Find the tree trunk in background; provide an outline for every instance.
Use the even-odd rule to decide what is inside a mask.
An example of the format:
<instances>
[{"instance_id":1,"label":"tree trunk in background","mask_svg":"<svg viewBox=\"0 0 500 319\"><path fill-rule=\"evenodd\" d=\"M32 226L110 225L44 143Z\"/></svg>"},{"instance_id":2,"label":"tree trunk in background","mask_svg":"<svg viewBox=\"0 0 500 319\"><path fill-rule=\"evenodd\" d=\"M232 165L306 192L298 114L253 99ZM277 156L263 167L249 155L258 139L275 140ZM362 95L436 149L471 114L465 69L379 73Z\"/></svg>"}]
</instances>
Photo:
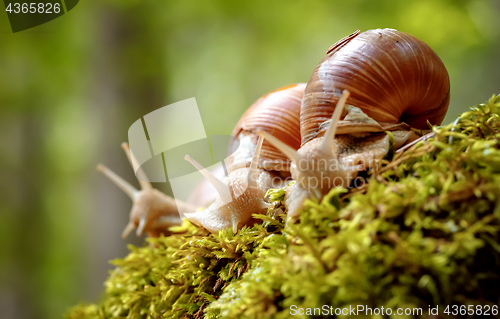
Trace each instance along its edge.
<instances>
[{"instance_id":1,"label":"tree trunk in background","mask_svg":"<svg viewBox=\"0 0 500 319\"><path fill-rule=\"evenodd\" d=\"M114 6L99 3L93 11L98 13L94 47L97 48L91 57L92 79L90 86L90 99L89 104L95 114L99 131L96 162L103 162L137 188L139 186L120 144L128 139L128 129L131 124L144 115L165 105L166 87L164 42L162 42L154 25L154 19L147 19L148 16L137 12L146 9L141 5L135 9L127 8L120 10ZM143 245L144 237L138 238L132 232L126 240L121 240L120 235L128 220L129 212L132 206L131 201L126 195L106 178L100 174L90 180L92 192L89 201L94 203L94 207L89 211L89 221L94 232L89 238L86 249L90 264L85 273L86 281L87 298L94 300L101 294L104 282L113 266L109 264L109 260L125 256L127 252L126 244Z\"/></svg>"},{"instance_id":2,"label":"tree trunk in background","mask_svg":"<svg viewBox=\"0 0 500 319\"><path fill-rule=\"evenodd\" d=\"M12 140L20 143L20 153L17 172L6 172L2 174L4 181L22 191L9 200L15 212L11 226L14 237L11 244L14 244L12 259L3 270L2 279L11 288L1 292L0 310L3 318L41 318L40 314L35 310L41 306L37 297L38 292L33 289L38 281L37 274L37 267L43 262L44 244L44 224L43 215L39 214L39 208L42 204L40 189L43 184L41 171L30 168L39 167L38 158L32 154L42 154L41 148L43 144L43 130L37 116L27 114L21 118L17 124L21 126L21 130L17 131L21 135ZM25 307L28 300L32 307Z\"/></svg>"}]
</instances>

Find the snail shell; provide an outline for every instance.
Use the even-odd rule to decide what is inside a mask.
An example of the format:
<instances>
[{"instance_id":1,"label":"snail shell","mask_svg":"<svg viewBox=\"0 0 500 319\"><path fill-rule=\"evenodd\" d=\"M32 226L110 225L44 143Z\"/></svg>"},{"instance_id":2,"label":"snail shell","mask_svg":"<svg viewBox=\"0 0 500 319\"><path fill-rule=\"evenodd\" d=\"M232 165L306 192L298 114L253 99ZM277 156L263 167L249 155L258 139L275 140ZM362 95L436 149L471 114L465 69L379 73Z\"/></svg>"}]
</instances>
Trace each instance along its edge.
<instances>
[{"instance_id":1,"label":"snail shell","mask_svg":"<svg viewBox=\"0 0 500 319\"><path fill-rule=\"evenodd\" d=\"M296 150L300 147L301 140L300 133L300 110L303 93L306 86L304 82L283 87L277 90L271 92L263 96L250 106L240 119L231 134L240 140L240 146L238 150L230 156L229 167L229 171L239 168L249 166L259 136L255 133L259 130L267 132L273 135L289 146ZM264 140L259 161L259 167L274 171L289 171L290 161L285 155L268 142Z\"/></svg>"},{"instance_id":2,"label":"snail shell","mask_svg":"<svg viewBox=\"0 0 500 319\"><path fill-rule=\"evenodd\" d=\"M383 131L398 123L403 122L414 128L421 129L428 128L427 121L434 125L439 125L445 117L450 97L450 85L447 70L438 56L428 45L409 34L391 29L376 29L360 33L356 32L339 41L328 50L326 55L313 72L305 90L301 108L300 120L302 145L318 135L325 128L320 126L331 117L342 91L347 89L350 93L348 104L356 107L381 125L377 129L367 127L366 131ZM349 133L354 130L341 121L338 126L337 134Z\"/></svg>"}]
</instances>

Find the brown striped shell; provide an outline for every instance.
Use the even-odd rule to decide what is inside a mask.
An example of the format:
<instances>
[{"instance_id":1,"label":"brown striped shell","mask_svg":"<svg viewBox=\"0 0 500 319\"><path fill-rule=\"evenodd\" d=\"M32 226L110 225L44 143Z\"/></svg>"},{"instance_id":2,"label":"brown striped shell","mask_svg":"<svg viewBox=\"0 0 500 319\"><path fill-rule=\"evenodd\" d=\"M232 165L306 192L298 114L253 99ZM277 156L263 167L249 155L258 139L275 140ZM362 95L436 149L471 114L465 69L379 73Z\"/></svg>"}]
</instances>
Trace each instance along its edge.
<instances>
[{"instance_id":1,"label":"brown striped shell","mask_svg":"<svg viewBox=\"0 0 500 319\"><path fill-rule=\"evenodd\" d=\"M374 132L402 128L393 124L403 122L414 128L427 129L427 121L438 126L445 117L449 102L450 85L447 70L437 54L427 45L413 36L393 29L376 29L360 33L356 32L339 41L328 50L326 56L315 69L306 87L302 103L300 118L302 145L319 135L325 128L324 122L330 119L342 91L347 89L350 93L348 104L356 107L378 123L378 127L365 127L367 132ZM351 133L354 129L345 121L340 121L337 132L339 134ZM363 131L358 124L357 131Z\"/></svg>"},{"instance_id":2,"label":"brown striped shell","mask_svg":"<svg viewBox=\"0 0 500 319\"><path fill-rule=\"evenodd\" d=\"M305 82L280 88L265 95L260 98L244 113L231 134L240 140L240 149L245 148L244 144L249 144L248 149L233 155L233 160L230 166L230 170L248 166L250 162L253 151L252 146L256 144L259 136L255 133L259 130L267 132L275 136L289 146L296 150L300 147L300 110L303 93L306 86ZM264 141L259 162L259 167L271 170L280 171L289 171L290 160L277 149L268 142Z\"/></svg>"}]
</instances>

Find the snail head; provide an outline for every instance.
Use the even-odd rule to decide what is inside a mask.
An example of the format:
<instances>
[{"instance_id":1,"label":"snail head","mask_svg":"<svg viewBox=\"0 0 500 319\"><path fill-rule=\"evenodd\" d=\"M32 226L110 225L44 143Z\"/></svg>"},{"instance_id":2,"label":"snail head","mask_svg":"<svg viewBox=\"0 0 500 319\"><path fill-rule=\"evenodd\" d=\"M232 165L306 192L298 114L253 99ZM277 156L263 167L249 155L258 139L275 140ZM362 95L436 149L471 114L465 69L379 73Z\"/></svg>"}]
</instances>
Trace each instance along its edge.
<instances>
[{"instance_id":1,"label":"snail head","mask_svg":"<svg viewBox=\"0 0 500 319\"><path fill-rule=\"evenodd\" d=\"M267 211L267 209L273 207L273 205L264 201L265 194L269 187L271 181L268 173L263 170L258 168L259 157L264 139L261 137L257 143L251 164L249 168L240 168L233 171L223 180L220 180L189 156L185 155L185 160L191 163L214 187L218 194L216 200L208 207L202 210L183 214L185 217L193 223L203 227L211 232L216 232L223 229L232 228L234 233L250 222L254 213L262 213Z\"/></svg>"},{"instance_id":2,"label":"snail head","mask_svg":"<svg viewBox=\"0 0 500 319\"><path fill-rule=\"evenodd\" d=\"M139 167L137 174L138 180L141 187L137 189L104 165L99 163L97 170L101 172L126 193L133 201L133 205L130 214L129 222L122 233L122 238L127 237L132 230L136 229L136 233L139 237L144 232L155 234L168 232L168 228L172 226L181 224L181 220L179 210L184 211L192 211L197 208L189 204L178 201L156 189L152 186L143 170ZM127 143L123 143L122 147L126 154L132 167L137 161L130 149Z\"/></svg>"}]
</instances>

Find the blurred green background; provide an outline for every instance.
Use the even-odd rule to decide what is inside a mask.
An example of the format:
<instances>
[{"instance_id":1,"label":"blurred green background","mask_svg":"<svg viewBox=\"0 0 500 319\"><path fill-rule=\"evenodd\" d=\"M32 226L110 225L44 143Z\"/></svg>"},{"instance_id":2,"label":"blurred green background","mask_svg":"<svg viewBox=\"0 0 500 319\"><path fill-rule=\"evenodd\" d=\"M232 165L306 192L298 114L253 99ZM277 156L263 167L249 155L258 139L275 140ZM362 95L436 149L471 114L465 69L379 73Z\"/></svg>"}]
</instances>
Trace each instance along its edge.
<instances>
[{"instance_id":1,"label":"blurred green background","mask_svg":"<svg viewBox=\"0 0 500 319\"><path fill-rule=\"evenodd\" d=\"M138 118L164 105L195 96L208 134L229 134L243 111L262 94L290 83L306 81L331 44L356 30L389 27L413 34L431 46L439 55L449 71L451 80L451 106L445 122L451 122L458 114L500 92L500 0L308 1L186 1L86 0L62 17L36 28L13 34L4 11L0 15L0 318L59 318L71 306L81 301L98 301L112 259L125 256L127 243L142 244L143 238L120 239L120 234L128 219L131 202L123 193L95 170L96 163L103 162L137 186L132 171L119 145L127 139L127 129ZM157 186L168 192L168 185Z\"/></svg>"}]
</instances>

